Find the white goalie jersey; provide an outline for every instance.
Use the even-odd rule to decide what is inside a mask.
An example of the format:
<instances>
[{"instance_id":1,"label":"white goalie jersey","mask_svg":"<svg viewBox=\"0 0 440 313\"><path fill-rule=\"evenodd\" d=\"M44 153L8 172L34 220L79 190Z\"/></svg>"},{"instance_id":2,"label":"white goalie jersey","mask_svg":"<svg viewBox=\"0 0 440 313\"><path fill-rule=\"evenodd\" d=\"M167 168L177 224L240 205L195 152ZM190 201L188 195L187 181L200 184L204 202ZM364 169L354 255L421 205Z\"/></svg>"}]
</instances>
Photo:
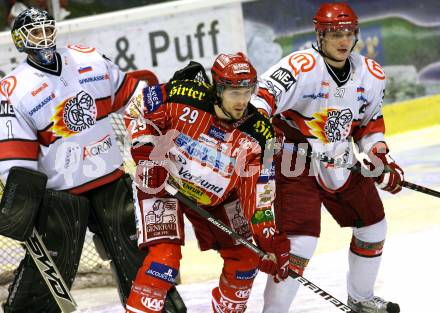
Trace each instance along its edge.
<instances>
[{"instance_id":1,"label":"white goalie jersey","mask_svg":"<svg viewBox=\"0 0 440 313\"><path fill-rule=\"evenodd\" d=\"M48 176L47 188L58 190L66 190L78 194L114 180L124 174L121 170L122 159L110 121L110 113L123 111L137 88L143 88L143 84L121 72L117 66L98 53L95 48L73 45L57 50L57 60L58 68L51 70L42 68L27 59L6 77L0 81L0 96L1 100L0 119L0 175L4 181L11 166L21 166L41 171Z\"/></svg>"},{"instance_id":2,"label":"white goalie jersey","mask_svg":"<svg viewBox=\"0 0 440 313\"><path fill-rule=\"evenodd\" d=\"M293 129L300 132L305 141L310 145L313 152L322 153L328 157L334 158L341 167L336 167L315 159L311 160L315 169L318 182L323 188L329 191L335 191L344 187L350 176L350 171L342 167L346 164L350 164L354 160L351 137L362 152L368 152L374 143L384 140L384 134L385 128L381 109L382 105L385 85L385 75L379 64L375 61L355 53L351 54L349 58L351 72L347 82L338 85L330 73L322 57L314 48L295 52L285 57L261 76L258 95L251 100L252 104L258 108L263 109L271 115L280 114L282 119Z\"/></svg>"}]
</instances>

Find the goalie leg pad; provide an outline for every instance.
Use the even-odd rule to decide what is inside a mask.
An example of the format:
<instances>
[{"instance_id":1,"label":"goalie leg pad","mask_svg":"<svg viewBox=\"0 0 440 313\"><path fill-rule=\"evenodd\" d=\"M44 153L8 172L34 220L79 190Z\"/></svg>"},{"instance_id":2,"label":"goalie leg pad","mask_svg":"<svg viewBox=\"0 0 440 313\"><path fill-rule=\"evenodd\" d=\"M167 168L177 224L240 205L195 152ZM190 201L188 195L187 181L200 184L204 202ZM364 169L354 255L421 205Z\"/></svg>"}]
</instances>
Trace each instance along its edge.
<instances>
[{"instance_id":1,"label":"goalie leg pad","mask_svg":"<svg viewBox=\"0 0 440 313\"><path fill-rule=\"evenodd\" d=\"M134 278L137 270L141 265L147 253L137 248L136 236L136 231L131 186L131 182L127 181L126 176L111 183L100 187L83 194L90 200L91 206L91 210L89 228L95 235L94 241L101 243L105 251L98 244L99 254L103 256L107 255L111 260L111 266L118 285L119 295L123 304L125 304Z\"/></svg>"},{"instance_id":2,"label":"goalie leg pad","mask_svg":"<svg viewBox=\"0 0 440 313\"><path fill-rule=\"evenodd\" d=\"M47 248L67 285L70 289L78 268L86 231L89 209L89 203L85 198L58 191L46 190L40 210L40 215L46 214L39 219L40 221L36 226ZM25 257L18 267L14 280L9 288L9 294L6 302L4 308L5 313L32 312L36 312L37 307L39 312L51 313L59 312L59 309L49 290L31 257L27 253Z\"/></svg>"},{"instance_id":3,"label":"goalie leg pad","mask_svg":"<svg viewBox=\"0 0 440 313\"><path fill-rule=\"evenodd\" d=\"M12 167L9 172L8 178L4 190L0 190L3 194L0 205L0 234L19 241L24 241L30 236L33 229L35 221L45 190L47 179L45 174L30 169L18 167Z\"/></svg>"}]
</instances>

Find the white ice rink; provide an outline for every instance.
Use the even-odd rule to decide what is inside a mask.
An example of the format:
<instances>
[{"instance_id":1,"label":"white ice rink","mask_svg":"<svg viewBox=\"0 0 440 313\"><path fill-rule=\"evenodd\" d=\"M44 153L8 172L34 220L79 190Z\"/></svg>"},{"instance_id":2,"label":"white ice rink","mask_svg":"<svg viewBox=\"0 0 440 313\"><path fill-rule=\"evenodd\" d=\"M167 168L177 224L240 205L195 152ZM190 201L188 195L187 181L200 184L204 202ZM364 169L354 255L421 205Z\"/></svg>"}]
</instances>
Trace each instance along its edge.
<instances>
[{"instance_id":1,"label":"white ice rink","mask_svg":"<svg viewBox=\"0 0 440 313\"><path fill-rule=\"evenodd\" d=\"M385 247L381 269L376 286L376 294L386 299L399 303L403 313L433 313L440 312L439 298L440 262L440 199L410 190L405 190L395 196L382 193L389 226L388 236ZM405 171L405 180L435 189L440 191L440 125L419 131L391 137L388 140L392 154ZM350 238L349 230L340 230L330 218L324 213L322 238L317 253L311 261L305 275L308 279L340 300L346 302L345 279L347 268L347 251ZM82 312L123 312L115 288L76 290L74 294ZM216 283L215 279L201 283L179 285L178 289L190 313L210 313L210 292ZM342 312L308 289L302 287L289 312L301 313L314 312ZM261 312L263 305L262 297L266 276L260 273L257 277L248 305L247 313ZM182 270L198 272L196 268L188 268ZM218 271L217 267L212 271Z\"/></svg>"}]
</instances>

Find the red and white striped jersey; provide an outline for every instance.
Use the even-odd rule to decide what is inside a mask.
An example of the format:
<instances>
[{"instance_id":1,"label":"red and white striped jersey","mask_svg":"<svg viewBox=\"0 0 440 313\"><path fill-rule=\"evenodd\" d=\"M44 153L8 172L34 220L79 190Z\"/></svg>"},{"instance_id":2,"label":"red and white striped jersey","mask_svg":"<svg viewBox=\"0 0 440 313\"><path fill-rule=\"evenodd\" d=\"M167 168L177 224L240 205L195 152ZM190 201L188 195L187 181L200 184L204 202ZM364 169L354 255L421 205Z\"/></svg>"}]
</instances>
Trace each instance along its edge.
<instances>
[{"instance_id":1,"label":"red and white striped jersey","mask_svg":"<svg viewBox=\"0 0 440 313\"><path fill-rule=\"evenodd\" d=\"M150 156L152 159L154 153L163 157L167 154L168 168L169 174L176 180L181 182L180 191L207 208L237 199L255 234L255 224L261 232L266 227L274 227L272 204L274 193L274 176L272 163L262 172L263 154L266 145L274 136L270 121L258 112L253 106L249 105L247 114L240 120L230 123L217 118L214 112L213 102L209 100L208 94L212 92L211 86L193 81L174 81L166 86L162 85L145 88L142 95L144 100L130 106L127 111L126 124L134 142L140 141L153 143L155 147Z\"/></svg>"},{"instance_id":2,"label":"red and white striped jersey","mask_svg":"<svg viewBox=\"0 0 440 313\"><path fill-rule=\"evenodd\" d=\"M47 188L58 190L67 190L77 194L109 182L121 176L123 172L119 169L122 163L122 159L110 121L110 113L124 110L135 90L146 86L127 76L114 64L97 52L95 48L76 45L71 45L57 50L57 66L53 69L43 68L27 59L0 82L1 109L0 114L0 175L5 179L11 166L21 166L38 170L48 175Z\"/></svg>"},{"instance_id":3,"label":"red and white striped jersey","mask_svg":"<svg viewBox=\"0 0 440 313\"><path fill-rule=\"evenodd\" d=\"M285 57L264 73L261 77L259 93L250 101L253 105L266 111L271 115L281 114L281 118L292 128L300 132L305 141L309 144L314 152L322 153L342 164L350 163L354 157L350 137L359 147L361 152L368 152L374 143L384 140L384 122L381 110L382 106L385 84L385 75L379 64L373 60L352 52L349 58L351 71L346 82L339 82L331 73L331 68L327 67L322 56L314 48L295 52ZM350 173L347 169L333 167L316 159L312 161L317 172L316 178L322 187L332 191L342 188L347 181Z\"/></svg>"}]
</instances>

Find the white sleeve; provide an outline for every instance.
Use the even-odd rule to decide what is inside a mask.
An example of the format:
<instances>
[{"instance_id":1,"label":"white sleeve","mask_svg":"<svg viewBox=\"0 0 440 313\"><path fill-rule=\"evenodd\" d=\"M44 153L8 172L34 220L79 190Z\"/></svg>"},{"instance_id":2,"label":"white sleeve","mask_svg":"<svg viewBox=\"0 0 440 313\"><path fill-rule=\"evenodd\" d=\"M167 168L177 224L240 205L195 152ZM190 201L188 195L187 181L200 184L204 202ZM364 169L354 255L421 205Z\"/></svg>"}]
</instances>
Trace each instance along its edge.
<instances>
[{"instance_id":1,"label":"white sleeve","mask_svg":"<svg viewBox=\"0 0 440 313\"><path fill-rule=\"evenodd\" d=\"M4 182L5 181L12 166L19 166L37 170L38 168L39 143L37 137L35 128L30 120L27 119L25 114L23 114L6 99L4 98L0 98L0 170L0 176Z\"/></svg>"}]
</instances>

